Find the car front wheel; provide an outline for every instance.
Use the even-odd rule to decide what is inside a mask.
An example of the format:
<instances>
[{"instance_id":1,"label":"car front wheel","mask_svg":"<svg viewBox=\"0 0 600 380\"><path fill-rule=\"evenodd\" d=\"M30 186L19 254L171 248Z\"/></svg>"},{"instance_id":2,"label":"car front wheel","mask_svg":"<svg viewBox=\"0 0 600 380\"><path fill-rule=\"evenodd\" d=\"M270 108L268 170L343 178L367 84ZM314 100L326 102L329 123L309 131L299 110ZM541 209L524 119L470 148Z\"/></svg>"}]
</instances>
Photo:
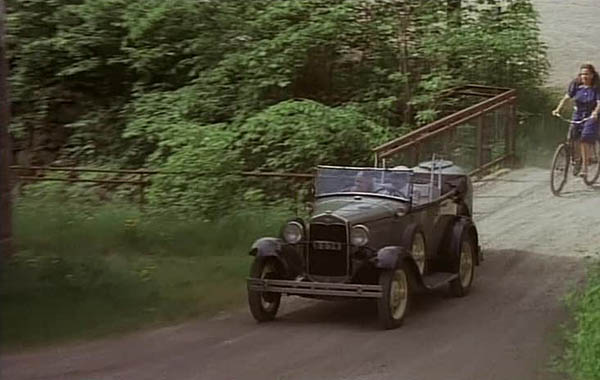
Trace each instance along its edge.
<instances>
[{"instance_id":1,"label":"car front wheel","mask_svg":"<svg viewBox=\"0 0 600 380\"><path fill-rule=\"evenodd\" d=\"M411 280L411 273L409 267L403 262L394 270L390 270L382 271L379 278L379 283L382 288L383 296L377 301L379 321L383 328L388 329L396 328L401 325L409 309L413 288L413 283Z\"/></svg>"},{"instance_id":2,"label":"car front wheel","mask_svg":"<svg viewBox=\"0 0 600 380\"><path fill-rule=\"evenodd\" d=\"M280 305L281 295L280 293L274 293L250 290L248 290L248 299L250 311L255 319L260 322L270 321L274 319L278 311ZM276 261L272 259L255 259L250 270L250 278L271 279L280 279L282 278Z\"/></svg>"}]
</instances>

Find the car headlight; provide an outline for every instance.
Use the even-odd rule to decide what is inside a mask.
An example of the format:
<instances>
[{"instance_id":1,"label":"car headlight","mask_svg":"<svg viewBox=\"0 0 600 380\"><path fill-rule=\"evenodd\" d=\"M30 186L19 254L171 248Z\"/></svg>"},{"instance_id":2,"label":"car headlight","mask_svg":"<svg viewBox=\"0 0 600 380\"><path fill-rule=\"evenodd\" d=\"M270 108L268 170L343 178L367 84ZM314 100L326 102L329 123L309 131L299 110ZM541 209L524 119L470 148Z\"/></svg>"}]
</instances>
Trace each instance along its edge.
<instances>
[{"instance_id":1,"label":"car headlight","mask_svg":"<svg viewBox=\"0 0 600 380\"><path fill-rule=\"evenodd\" d=\"M303 237L304 233L304 228L300 222L292 221L287 223L282 232L283 238L287 243L291 244L295 244L301 241Z\"/></svg>"},{"instance_id":2,"label":"car headlight","mask_svg":"<svg viewBox=\"0 0 600 380\"><path fill-rule=\"evenodd\" d=\"M367 244L369 240L369 231L367 227L362 225L358 225L351 228L350 240L351 244L355 246L361 247Z\"/></svg>"}]
</instances>

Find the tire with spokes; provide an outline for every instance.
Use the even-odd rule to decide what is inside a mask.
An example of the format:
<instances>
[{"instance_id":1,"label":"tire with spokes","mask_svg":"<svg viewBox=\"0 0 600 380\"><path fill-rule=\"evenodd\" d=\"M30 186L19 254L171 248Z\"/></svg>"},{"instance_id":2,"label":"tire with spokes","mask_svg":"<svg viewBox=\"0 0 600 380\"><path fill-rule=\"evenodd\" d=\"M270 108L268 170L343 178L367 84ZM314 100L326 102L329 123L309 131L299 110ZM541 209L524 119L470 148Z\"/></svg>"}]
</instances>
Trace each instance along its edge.
<instances>
[{"instance_id":1,"label":"tire with spokes","mask_svg":"<svg viewBox=\"0 0 600 380\"><path fill-rule=\"evenodd\" d=\"M385 270L380 273L379 282L382 288L383 296L377 300L378 314L379 322L384 329L390 329L398 327L401 325L409 309L413 291L414 282L411 276L411 270L407 264L403 261L393 270Z\"/></svg>"},{"instance_id":2,"label":"tire with spokes","mask_svg":"<svg viewBox=\"0 0 600 380\"><path fill-rule=\"evenodd\" d=\"M570 162L570 157L568 145L562 142L557 148L554 154L552 162L550 184L552 193L557 196L559 195L563 188L567 180L568 173Z\"/></svg>"},{"instance_id":3,"label":"tire with spokes","mask_svg":"<svg viewBox=\"0 0 600 380\"><path fill-rule=\"evenodd\" d=\"M263 291L248 290L248 301L250 310L254 318L259 322L270 321L274 319L278 311L280 305L281 293L261 292ZM273 259L256 258L253 263L250 270L250 278L271 279L280 279L282 278L278 263Z\"/></svg>"},{"instance_id":4,"label":"tire with spokes","mask_svg":"<svg viewBox=\"0 0 600 380\"><path fill-rule=\"evenodd\" d=\"M475 276L476 254L476 247L473 238L469 232L462 233L457 260L458 277L450 282L450 291L453 296L460 297L467 295L469 292Z\"/></svg>"},{"instance_id":5,"label":"tire with spokes","mask_svg":"<svg viewBox=\"0 0 600 380\"><path fill-rule=\"evenodd\" d=\"M590 152L587 175L583 178L586 185L591 186L595 184L600 176L600 141L596 140L592 145Z\"/></svg>"}]
</instances>

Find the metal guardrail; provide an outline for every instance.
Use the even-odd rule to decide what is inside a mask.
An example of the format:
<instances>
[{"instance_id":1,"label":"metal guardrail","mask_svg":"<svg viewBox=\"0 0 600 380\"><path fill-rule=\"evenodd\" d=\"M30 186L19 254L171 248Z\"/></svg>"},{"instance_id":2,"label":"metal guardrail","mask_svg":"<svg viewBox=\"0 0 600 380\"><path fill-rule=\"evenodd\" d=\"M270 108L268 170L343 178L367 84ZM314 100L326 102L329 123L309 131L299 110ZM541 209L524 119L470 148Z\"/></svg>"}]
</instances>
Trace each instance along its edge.
<instances>
[{"instance_id":1,"label":"metal guardrail","mask_svg":"<svg viewBox=\"0 0 600 380\"><path fill-rule=\"evenodd\" d=\"M514 89L476 85L467 85L447 91L446 96L456 95L485 97L486 99L372 149L375 154L375 166L394 166L394 162L411 167L424 159L429 159L433 153L449 159L470 170L470 174L475 174L513 158L515 154L516 110L516 93Z\"/></svg>"}]
</instances>

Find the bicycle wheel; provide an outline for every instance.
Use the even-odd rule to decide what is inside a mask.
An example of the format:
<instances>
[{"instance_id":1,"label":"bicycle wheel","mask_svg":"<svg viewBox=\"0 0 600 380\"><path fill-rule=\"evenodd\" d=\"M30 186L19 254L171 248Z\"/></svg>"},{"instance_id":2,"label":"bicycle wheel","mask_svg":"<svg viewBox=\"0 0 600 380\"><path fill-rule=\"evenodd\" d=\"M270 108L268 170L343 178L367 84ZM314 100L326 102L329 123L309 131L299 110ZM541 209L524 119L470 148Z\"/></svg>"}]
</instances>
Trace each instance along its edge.
<instances>
[{"instance_id":1,"label":"bicycle wheel","mask_svg":"<svg viewBox=\"0 0 600 380\"><path fill-rule=\"evenodd\" d=\"M561 143L557 148L554 154L552 162L550 184L552 193L558 196L563 188L567 180L567 176L569 168L570 162L570 154L568 146L566 143Z\"/></svg>"},{"instance_id":2,"label":"bicycle wheel","mask_svg":"<svg viewBox=\"0 0 600 380\"><path fill-rule=\"evenodd\" d=\"M600 141L595 141L592 145L590 151L590 155L589 159L587 176L584 177L584 181L586 185L591 186L596 183L596 182L600 176Z\"/></svg>"}]
</instances>

